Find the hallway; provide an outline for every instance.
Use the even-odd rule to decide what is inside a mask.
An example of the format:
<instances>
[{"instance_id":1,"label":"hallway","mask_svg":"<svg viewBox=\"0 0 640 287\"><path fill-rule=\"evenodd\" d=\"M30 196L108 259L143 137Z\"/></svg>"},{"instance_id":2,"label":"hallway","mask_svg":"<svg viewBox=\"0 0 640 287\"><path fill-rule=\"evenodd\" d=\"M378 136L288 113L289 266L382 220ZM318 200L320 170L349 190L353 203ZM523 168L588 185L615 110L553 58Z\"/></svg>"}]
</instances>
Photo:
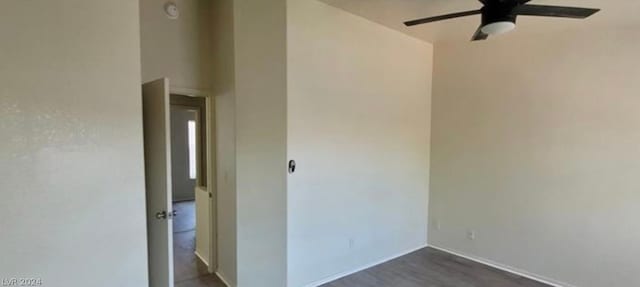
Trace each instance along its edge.
<instances>
[{"instance_id":1,"label":"hallway","mask_svg":"<svg viewBox=\"0 0 640 287\"><path fill-rule=\"evenodd\" d=\"M173 222L174 268L175 278L174 276L175 287L221 287L226 286L213 274L208 274L206 265L199 260L195 254L195 201L174 202L174 210L178 213Z\"/></svg>"}]
</instances>

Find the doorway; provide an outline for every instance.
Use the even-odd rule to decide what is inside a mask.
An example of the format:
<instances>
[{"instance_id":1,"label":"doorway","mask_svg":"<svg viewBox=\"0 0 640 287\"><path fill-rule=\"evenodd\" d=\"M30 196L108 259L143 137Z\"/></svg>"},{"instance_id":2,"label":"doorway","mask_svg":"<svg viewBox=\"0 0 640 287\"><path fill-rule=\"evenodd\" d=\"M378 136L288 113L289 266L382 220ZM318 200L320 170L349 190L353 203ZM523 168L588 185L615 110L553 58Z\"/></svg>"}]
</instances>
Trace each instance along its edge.
<instances>
[{"instance_id":1,"label":"doorway","mask_svg":"<svg viewBox=\"0 0 640 287\"><path fill-rule=\"evenodd\" d=\"M170 95L172 182L172 205L176 215L173 220L174 280L175 286L214 286L211 281L211 243L210 224L212 220L210 203L212 196L208 188L207 143L206 137L208 133L207 112L206 98L190 96L173 93Z\"/></svg>"},{"instance_id":2,"label":"doorway","mask_svg":"<svg viewBox=\"0 0 640 287\"><path fill-rule=\"evenodd\" d=\"M157 287L208 286L223 286L218 278L213 274L216 269L215 180L215 160L212 156L213 142L213 100L204 94L195 92L182 93L172 90L168 78L164 78L143 84L143 104L146 190L148 220L149 274L151 286Z\"/></svg>"}]
</instances>

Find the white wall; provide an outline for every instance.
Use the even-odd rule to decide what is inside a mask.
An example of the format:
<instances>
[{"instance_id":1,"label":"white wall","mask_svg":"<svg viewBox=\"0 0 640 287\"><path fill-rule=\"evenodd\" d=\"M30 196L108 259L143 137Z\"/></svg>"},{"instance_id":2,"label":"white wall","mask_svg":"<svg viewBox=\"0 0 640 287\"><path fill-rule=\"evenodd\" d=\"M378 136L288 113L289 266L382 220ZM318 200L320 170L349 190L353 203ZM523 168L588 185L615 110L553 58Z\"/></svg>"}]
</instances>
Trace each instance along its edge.
<instances>
[{"instance_id":1,"label":"white wall","mask_svg":"<svg viewBox=\"0 0 640 287\"><path fill-rule=\"evenodd\" d=\"M184 88L206 90L211 89L212 77L211 46L212 37L211 10L214 1L208 0L172 0L179 7L180 15L178 19L170 19L165 15L164 6L167 1L149 0L140 0L140 10L142 61L142 81L146 82L165 77L170 78L172 88Z\"/></svg>"},{"instance_id":2,"label":"white wall","mask_svg":"<svg viewBox=\"0 0 640 287\"><path fill-rule=\"evenodd\" d=\"M425 245L427 241L427 218L429 171L429 140L432 61L432 46L315 0L289 0L288 7L288 156L297 161L298 169L288 180L288 287L299 287L333 277Z\"/></svg>"},{"instance_id":3,"label":"white wall","mask_svg":"<svg viewBox=\"0 0 640 287\"><path fill-rule=\"evenodd\" d=\"M237 232L238 286L245 287L255 286L274 287L286 286L286 196L287 192L286 179L287 86L286 61L286 0L257 1L253 0L235 0L234 4L235 92L237 220Z\"/></svg>"},{"instance_id":4,"label":"white wall","mask_svg":"<svg viewBox=\"0 0 640 287\"><path fill-rule=\"evenodd\" d=\"M613 287L640 286L639 269L640 243L640 148L640 61L638 57L640 34L638 27L621 27L615 30L571 30L553 35L509 34L484 43L448 44L436 45L433 111L431 194L429 243L486 259L571 285L585 287L609 286ZM476 241L466 240L466 231L477 230Z\"/></svg>"},{"instance_id":5,"label":"white wall","mask_svg":"<svg viewBox=\"0 0 640 287\"><path fill-rule=\"evenodd\" d=\"M3 213L0 217L0 278L29 277L41 278L43 286L56 287L93 286L124 286L139 287L148 285L143 153L138 5L137 1L36 0L32 1L6 0L0 12L0 134L0 209Z\"/></svg>"},{"instance_id":6,"label":"white wall","mask_svg":"<svg viewBox=\"0 0 640 287\"><path fill-rule=\"evenodd\" d=\"M219 263L218 272L233 286L251 286L280 287L286 285L286 82L286 1L238 1L224 0L214 2L214 43L214 93L216 97L216 126L218 169L218 237Z\"/></svg>"},{"instance_id":7,"label":"white wall","mask_svg":"<svg viewBox=\"0 0 640 287\"><path fill-rule=\"evenodd\" d=\"M212 92L215 97L215 132L216 182L217 186L215 198L217 209L216 219L217 225L217 273L232 286L237 286L237 247L236 243L237 233L237 217L236 212L237 208L236 181L235 177L236 171L235 160L236 156L235 147L235 68L233 0L219 0L213 2L212 16L213 28L212 54L213 62L213 83Z\"/></svg>"}]
</instances>

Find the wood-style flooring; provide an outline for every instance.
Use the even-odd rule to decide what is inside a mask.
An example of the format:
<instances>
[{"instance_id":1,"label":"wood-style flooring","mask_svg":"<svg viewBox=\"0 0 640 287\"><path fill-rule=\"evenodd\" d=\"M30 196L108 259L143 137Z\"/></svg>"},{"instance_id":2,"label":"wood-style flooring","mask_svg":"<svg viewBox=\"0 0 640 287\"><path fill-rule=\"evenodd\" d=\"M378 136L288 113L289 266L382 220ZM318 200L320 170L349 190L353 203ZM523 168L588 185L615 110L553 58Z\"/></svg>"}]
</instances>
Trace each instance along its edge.
<instances>
[{"instance_id":1,"label":"wood-style flooring","mask_svg":"<svg viewBox=\"0 0 640 287\"><path fill-rule=\"evenodd\" d=\"M323 285L322 287L551 287L544 284L459 257L430 248L426 248L390 261Z\"/></svg>"},{"instance_id":2,"label":"wood-style flooring","mask_svg":"<svg viewBox=\"0 0 640 287\"><path fill-rule=\"evenodd\" d=\"M195 203L191 201L174 203L173 207L178 215L173 220L173 228L174 232L173 236L174 254L174 277L175 287L227 287L213 274L209 274L207 268L195 254Z\"/></svg>"},{"instance_id":3,"label":"wood-style flooring","mask_svg":"<svg viewBox=\"0 0 640 287\"><path fill-rule=\"evenodd\" d=\"M544 284L487 266L453 255L430 248L426 248L401 257L337 280L324 285L321 287L551 287ZM208 274L206 266L195 256L195 206L193 202L181 202L173 205L179 215L173 220L174 232L174 253L175 287L226 287L214 274Z\"/></svg>"}]
</instances>

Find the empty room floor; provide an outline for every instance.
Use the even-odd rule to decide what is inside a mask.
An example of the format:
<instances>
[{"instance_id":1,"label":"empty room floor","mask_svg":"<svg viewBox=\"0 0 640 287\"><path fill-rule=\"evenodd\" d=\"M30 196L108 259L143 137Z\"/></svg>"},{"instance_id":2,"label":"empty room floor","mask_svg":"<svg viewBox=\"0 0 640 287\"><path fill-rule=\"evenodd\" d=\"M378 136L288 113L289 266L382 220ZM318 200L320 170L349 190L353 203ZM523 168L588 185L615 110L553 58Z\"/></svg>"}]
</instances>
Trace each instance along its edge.
<instances>
[{"instance_id":1,"label":"empty room floor","mask_svg":"<svg viewBox=\"0 0 640 287\"><path fill-rule=\"evenodd\" d=\"M516 275L506 272L431 248L426 248L326 284L321 287L550 287L550 286ZM208 274L206 266L195 256L195 203L191 201L173 203L178 215L173 221L174 235L174 263L176 287L223 287L225 286L214 274Z\"/></svg>"},{"instance_id":2,"label":"empty room floor","mask_svg":"<svg viewBox=\"0 0 640 287\"><path fill-rule=\"evenodd\" d=\"M509 273L431 248L425 248L398 258L326 284L321 287L549 287L551 286Z\"/></svg>"},{"instance_id":3,"label":"empty room floor","mask_svg":"<svg viewBox=\"0 0 640 287\"><path fill-rule=\"evenodd\" d=\"M225 285L213 274L208 274L206 266L195 256L195 201L174 202L173 207L177 214L173 222L174 237L173 235L174 253L175 287L224 287Z\"/></svg>"}]
</instances>

